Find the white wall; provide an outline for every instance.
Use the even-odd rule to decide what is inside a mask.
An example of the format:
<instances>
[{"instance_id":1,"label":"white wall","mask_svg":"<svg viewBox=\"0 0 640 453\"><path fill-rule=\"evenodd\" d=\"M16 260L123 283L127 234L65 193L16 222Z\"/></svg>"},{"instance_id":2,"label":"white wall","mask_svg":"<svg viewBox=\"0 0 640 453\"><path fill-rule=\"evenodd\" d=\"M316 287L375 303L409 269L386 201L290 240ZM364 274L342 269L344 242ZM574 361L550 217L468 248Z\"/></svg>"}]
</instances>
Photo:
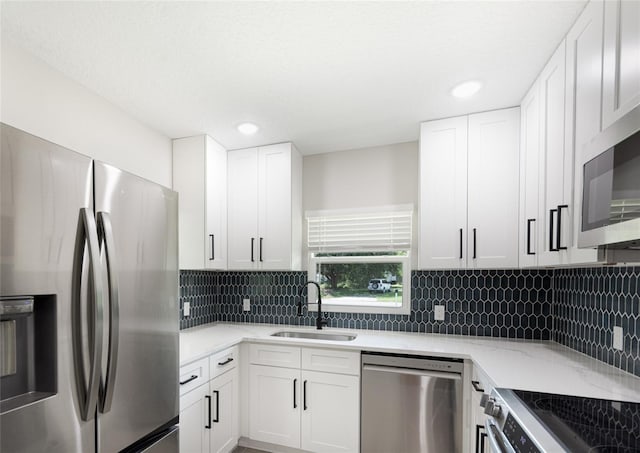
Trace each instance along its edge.
<instances>
[{"instance_id":1,"label":"white wall","mask_svg":"<svg viewBox=\"0 0 640 453\"><path fill-rule=\"evenodd\" d=\"M417 212L419 200L419 186L418 182L419 166L419 142L409 142L383 146L303 156L303 211L355 208L403 204L414 204L413 254L415 262L417 255ZM303 265L306 269L307 237L303 230Z\"/></svg>"},{"instance_id":2,"label":"white wall","mask_svg":"<svg viewBox=\"0 0 640 453\"><path fill-rule=\"evenodd\" d=\"M111 103L14 45L3 39L0 60L0 121L75 151L105 162L168 187L172 186L172 148L170 139L144 125Z\"/></svg>"},{"instance_id":3,"label":"white wall","mask_svg":"<svg viewBox=\"0 0 640 453\"><path fill-rule=\"evenodd\" d=\"M305 156L303 162L303 202L304 210L338 209L412 203L417 207L418 199L418 141L397 144Z\"/></svg>"}]
</instances>

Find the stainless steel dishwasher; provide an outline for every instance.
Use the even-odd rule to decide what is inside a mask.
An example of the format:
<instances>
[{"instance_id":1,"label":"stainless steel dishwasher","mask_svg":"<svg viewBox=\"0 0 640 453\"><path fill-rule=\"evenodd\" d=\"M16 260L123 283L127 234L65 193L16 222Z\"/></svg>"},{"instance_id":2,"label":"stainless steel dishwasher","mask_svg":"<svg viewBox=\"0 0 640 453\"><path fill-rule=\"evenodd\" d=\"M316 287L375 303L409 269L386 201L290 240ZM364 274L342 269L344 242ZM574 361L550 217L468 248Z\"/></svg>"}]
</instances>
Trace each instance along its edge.
<instances>
[{"instance_id":1,"label":"stainless steel dishwasher","mask_svg":"<svg viewBox=\"0 0 640 453\"><path fill-rule=\"evenodd\" d=\"M361 453L447 453L462 452L462 423L463 419L462 392L463 361L458 359L446 359L389 354L362 352L361 417Z\"/></svg>"}]
</instances>

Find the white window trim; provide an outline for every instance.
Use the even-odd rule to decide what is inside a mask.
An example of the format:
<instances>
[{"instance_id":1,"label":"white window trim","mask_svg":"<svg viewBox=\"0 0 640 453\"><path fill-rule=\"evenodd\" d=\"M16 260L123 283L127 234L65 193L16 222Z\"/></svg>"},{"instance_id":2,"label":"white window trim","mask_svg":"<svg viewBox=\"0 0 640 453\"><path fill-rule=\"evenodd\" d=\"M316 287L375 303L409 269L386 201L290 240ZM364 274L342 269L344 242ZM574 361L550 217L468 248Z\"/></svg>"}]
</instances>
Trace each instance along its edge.
<instances>
[{"instance_id":1,"label":"white window trim","mask_svg":"<svg viewBox=\"0 0 640 453\"><path fill-rule=\"evenodd\" d=\"M375 256L351 256L329 257L319 257L309 254L308 279L315 281L316 277L316 264L356 263L360 262L365 263L394 263L401 262L403 271L403 285L402 304L399 306L380 306L381 303L376 303L376 306L369 304L353 304L349 305L333 304L324 300L322 302L322 312L329 312L358 313L386 314L409 315L411 310L411 259L410 254L408 251L407 254L402 256L395 255ZM309 285L307 301L308 305L308 311L317 312L316 293L316 289L313 285Z\"/></svg>"}]
</instances>

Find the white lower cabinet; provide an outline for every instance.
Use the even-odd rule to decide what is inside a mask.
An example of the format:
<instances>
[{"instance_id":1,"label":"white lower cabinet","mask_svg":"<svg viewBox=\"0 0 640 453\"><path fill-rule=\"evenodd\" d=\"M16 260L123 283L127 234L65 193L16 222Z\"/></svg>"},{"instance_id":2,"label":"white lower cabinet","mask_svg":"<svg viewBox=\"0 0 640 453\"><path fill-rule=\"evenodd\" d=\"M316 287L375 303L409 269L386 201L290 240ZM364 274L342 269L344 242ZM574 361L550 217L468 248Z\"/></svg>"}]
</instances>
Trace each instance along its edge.
<instances>
[{"instance_id":1,"label":"white lower cabinet","mask_svg":"<svg viewBox=\"0 0 640 453\"><path fill-rule=\"evenodd\" d=\"M180 401L180 453L227 453L233 450L237 444L239 436L239 375L237 366L237 347L235 347L182 367L180 373L181 392Z\"/></svg>"},{"instance_id":2,"label":"white lower cabinet","mask_svg":"<svg viewBox=\"0 0 640 453\"><path fill-rule=\"evenodd\" d=\"M300 371L293 369L273 367L258 365L251 365L249 378L250 406L249 422L251 439L296 448L300 448Z\"/></svg>"},{"instance_id":3,"label":"white lower cabinet","mask_svg":"<svg viewBox=\"0 0 640 453\"><path fill-rule=\"evenodd\" d=\"M250 348L252 361L249 368L249 433L252 440L264 442L321 453L359 451L359 418L360 398L359 353L355 352L317 349L313 348L294 348L286 346L251 344ZM281 360L274 360L272 367L266 357L281 357L283 353L289 356L296 353L300 359L292 361L290 367L283 367ZM317 371L321 368L346 370L342 373ZM322 366L318 365L318 357L322 357Z\"/></svg>"},{"instance_id":4,"label":"white lower cabinet","mask_svg":"<svg viewBox=\"0 0 640 453\"><path fill-rule=\"evenodd\" d=\"M359 377L302 370L303 395L302 410L302 427L301 443L302 449L317 452L358 452L359 438Z\"/></svg>"},{"instance_id":5,"label":"white lower cabinet","mask_svg":"<svg viewBox=\"0 0 640 453\"><path fill-rule=\"evenodd\" d=\"M487 435L485 428L485 423L487 416L484 412L484 408L480 405L483 394L489 395L493 389L493 385L483 373L474 365L471 380L472 389L471 394L471 427L472 431L471 436L471 451L475 453L487 453L491 452Z\"/></svg>"},{"instance_id":6,"label":"white lower cabinet","mask_svg":"<svg viewBox=\"0 0 640 453\"><path fill-rule=\"evenodd\" d=\"M237 444L239 433L238 414L239 400L238 385L239 381L237 368L233 369L213 379L210 383L210 391L212 408L211 412L212 416L211 424L212 428L209 453L226 453L232 451Z\"/></svg>"},{"instance_id":7,"label":"white lower cabinet","mask_svg":"<svg viewBox=\"0 0 640 453\"><path fill-rule=\"evenodd\" d=\"M209 393L209 386L205 384L180 397L180 410L179 417L180 429L179 436L181 453L203 453L209 451L209 431L205 426L210 426L208 423L208 402L207 397Z\"/></svg>"}]
</instances>

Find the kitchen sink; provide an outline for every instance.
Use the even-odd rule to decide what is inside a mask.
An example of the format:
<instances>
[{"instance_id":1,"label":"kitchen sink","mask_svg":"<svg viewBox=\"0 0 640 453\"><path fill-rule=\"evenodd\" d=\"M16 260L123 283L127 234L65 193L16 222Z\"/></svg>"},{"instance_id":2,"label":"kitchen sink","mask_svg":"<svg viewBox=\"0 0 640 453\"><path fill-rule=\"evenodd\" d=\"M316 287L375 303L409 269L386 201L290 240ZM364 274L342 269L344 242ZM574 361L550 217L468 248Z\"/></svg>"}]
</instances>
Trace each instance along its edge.
<instances>
[{"instance_id":1,"label":"kitchen sink","mask_svg":"<svg viewBox=\"0 0 640 453\"><path fill-rule=\"evenodd\" d=\"M291 338L313 339L317 340L334 341L353 341L356 337L356 335L350 334L318 333L310 332L281 331L273 334L271 336Z\"/></svg>"}]
</instances>

